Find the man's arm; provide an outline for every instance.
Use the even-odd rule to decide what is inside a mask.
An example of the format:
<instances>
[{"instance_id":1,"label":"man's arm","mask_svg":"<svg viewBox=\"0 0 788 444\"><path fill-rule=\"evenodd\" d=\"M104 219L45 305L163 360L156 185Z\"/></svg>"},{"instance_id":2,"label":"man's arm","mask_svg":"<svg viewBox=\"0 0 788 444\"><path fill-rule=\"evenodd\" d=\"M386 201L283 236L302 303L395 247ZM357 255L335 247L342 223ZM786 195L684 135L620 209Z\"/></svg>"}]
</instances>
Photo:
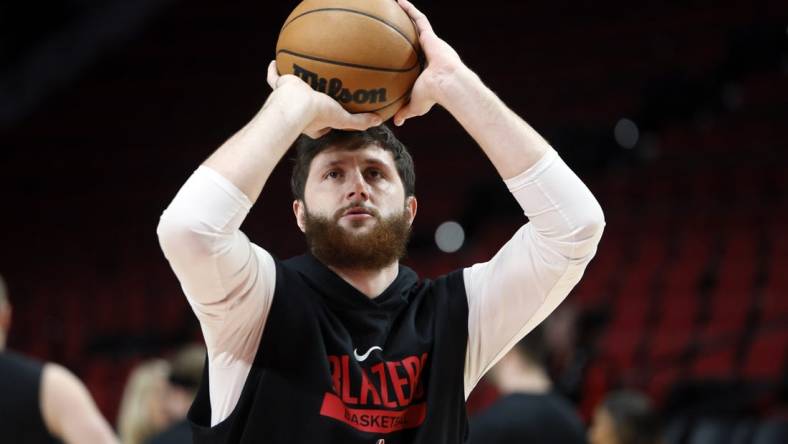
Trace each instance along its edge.
<instances>
[{"instance_id":1,"label":"man's arm","mask_svg":"<svg viewBox=\"0 0 788 444\"><path fill-rule=\"evenodd\" d=\"M468 329L469 333L465 366L465 389L467 395L486 371L518 341L545 319L564 299L580 279L587 265L593 257L604 227L604 218L601 208L588 189L552 149L528 170L505 182L530 221L518 230L510 240L487 262L464 269L464 279L469 307Z\"/></svg>"},{"instance_id":2,"label":"man's arm","mask_svg":"<svg viewBox=\"0 0 788 444\"><path fill-rule=\"evenodd\" d=\"M240 313L248 323L265 315L259 311L270 305L260 301L261 295L273 293L273 261L264 250L254 247L240 230L240 226L276 164L301 132L317 137L332 128L364 129L380 121L375 114L348 114L333 98L313 90L301 80L291 75L279 77L272 61L268 74L273 91L263 107L253 119L212 154L184 185L162 215L157 231L161 247L183 288L204 329L210 357L216 349L214 338L222 331L232 332L237 339L239 332L248 333L247 325L238 325L243 321L228 315L233 312Z\"/></svg>"},{"instance_id":3,"label":"man's arm","mask_svg":"<svg viewBox=\"0 0 788 444\"><path fill-rule=\"evenodd\" d=\"M417 80L412 92L410 102L394 116L395 125L401 125L409 118L425 114L437 103L447 109L480 146L503 178L508 179L530 168L551 148L545 140L525 122L505 105L461 60L453 48L435 34L426 16L406 0L397 0L413 20L419 30L419 40L427 59L427 67Z\"/></svg>"},{"instance_id":4,"label":"man's arm","mask_svg":"<svg viewBox=\"0 0 788 444\"><path fill-rule=\"evenodd\" d=\"M258 345L272 301L275 283L275 265L270 253L251 243L240 230L240 226L259 195L271 172L289 147L301 133L316 137L332 128L364 129L380 122L376 115L368 114L350 115L334 100L324 94L315 92L295 76L278 77L273 61L269 67L268 80L274 90L259 113L243 128L224 143L187 181L162 215L157 231L162 250L179 280L188 301L200 322L208 351L212 424L216 424L230 414L236 404Z\"/></svg>"},{"instance_id":5,"label":"man's arm","mask_svg":"<svg viewBox=\"0 0 788 444\"><path fill-rule=\"evenodd\" d=\"M428 61L428 67L416 81L410 103L395 115L395 123L400 125L408 118L425 114L434 104L440 104L449 111L475 140L491 161L530 220L490 261L465 269L464 278L469 307L468 340L465 367L466 397L484 373L518 341L543 320L555 309L579 280L596 250L604 225L603 211L588 189L541 136L513 112L464 65L455 51L434 33L427 18L406 0L397 0L418 26L420 42Z\"/></svg>"},{"instance_id":6,"label":"man's arm","mask_svg":"<svg viewBox=\"0 0 788 444\"><path fill-rule=\"evenodd\" d=\"M308 85L293 75L278 76L275 62L271 62L268 71L268 82L274 90L263 108L247 125L234 135L206 160L204 165L216 171L236 186L254 203L275 166L300 134L304 133L314 138L327 133L331 128L363 130L381 123L380 118L374 114L351 114L344 110L336 101L325 94L313 91Z\"/></svg>"},{"instance_id":7,"label":"man's arm","mask_svg":"<svg viewBox=\"0 0 788 444\"><path fill-rule=\"evenodd\" d=\"M111 444L119 442L108 423L101 415L88 391L79 379L66 369L56 364L46 364L43 370L40 398L40 405L45 424L51 434L67 443L104 444Z\"/></svg>"}]
</instances>

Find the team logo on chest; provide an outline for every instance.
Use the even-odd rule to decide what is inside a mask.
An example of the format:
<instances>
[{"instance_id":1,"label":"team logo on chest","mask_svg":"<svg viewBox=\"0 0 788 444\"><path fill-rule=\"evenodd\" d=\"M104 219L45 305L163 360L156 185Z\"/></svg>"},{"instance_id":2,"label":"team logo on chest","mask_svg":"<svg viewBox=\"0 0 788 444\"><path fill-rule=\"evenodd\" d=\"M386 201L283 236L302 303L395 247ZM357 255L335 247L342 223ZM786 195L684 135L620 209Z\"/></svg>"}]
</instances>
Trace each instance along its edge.
<instances>
[{"instance_id":1,"label":"team logo on chest","mask_svg":"<svg viewBox=\"0 0 788 444\"><path fill-rule=\"evenodd\" d=\"M423 385L421 381L422 372L427 361L428 354L424 353L420 356L409 356L397 361L386 361L373 364L365 362L373 351L382 349L378 346L373 346L360 356L357 349L353 352L353 361L349 355L328 355L331 373L333 391L325 393L320 414L345 423L359 430L375 433L389 433L422 425L426 415L426 405Z\"/></svg>"},{"instance_id":2,"label":"team logo on chest","mask_svg":"<svg viewBox=\"0 0 788 444\"><path fill-rule=\"evenodd\" d=\"M371 352L375 350L379 350L382 351L382 348L378 346L373 346L365 353L361 355L359 355L357 349L354 349L354 356L357 361L361 362L365 361Z\"/></svg>"}]
</instances>

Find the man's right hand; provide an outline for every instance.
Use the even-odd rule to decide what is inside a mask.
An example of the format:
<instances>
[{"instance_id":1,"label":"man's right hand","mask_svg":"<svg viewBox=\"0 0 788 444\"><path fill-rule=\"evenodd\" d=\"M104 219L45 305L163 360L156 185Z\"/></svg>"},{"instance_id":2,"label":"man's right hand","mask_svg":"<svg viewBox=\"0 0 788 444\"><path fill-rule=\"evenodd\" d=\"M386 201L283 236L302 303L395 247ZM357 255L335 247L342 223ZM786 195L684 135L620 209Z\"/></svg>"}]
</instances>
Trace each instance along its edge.
<instances>
[{"instance_id":1,"label":"man's right hand","mask_svg":"<svg viewBox=\"0 0 788 444\"><path fill-rule=\"evenodd\" d=\"M267 79L273 90L265 104L251 120L218 148L203 164L221 175L244 193L251 202L255 202L273 169L301 134L317 139L332 129L363 130L381 124L380 116L370 113L350 114L337 101L326 94L314 91L302 80L292 75L279 76L275 62L271 62L268 68Z\"/></svg>"},{"instance_id":2,"label":"man's right hand","mask_svg":"<svg viewBox=\"0 0 788 444\"><path fill-rule=\"evenodd\" d=\"M327 133L332 129L355 130L364 130L382 123L381 118L373 113L364 113L352 114L345 110L336 100L325 94L314 90L307 84L299 78L293 75L280 76L277 69L276 62L272 61L268 68L267 79L268 83L274 90L274 94L286 97L286 103L298 103L304 105L306 111L303 117L306 123L303 133L312 138L317 138Z\"/></svg>"}]
</instances>

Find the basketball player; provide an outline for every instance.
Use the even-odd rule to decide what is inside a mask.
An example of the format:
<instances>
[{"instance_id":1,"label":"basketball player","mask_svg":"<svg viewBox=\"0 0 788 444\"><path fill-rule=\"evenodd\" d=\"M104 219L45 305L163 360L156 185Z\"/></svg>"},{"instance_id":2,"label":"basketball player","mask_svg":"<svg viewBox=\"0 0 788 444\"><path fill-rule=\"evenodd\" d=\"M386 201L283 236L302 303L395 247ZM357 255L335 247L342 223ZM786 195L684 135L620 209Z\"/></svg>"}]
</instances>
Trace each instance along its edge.
<instances>
[{"instance_id":1,"label":"basketball player","mask_svg":"<svg viewBox=\"0 0 788 444\"><path fill-rule=\"evenodd\" d=\"M109 425L101 415L87 390L80 380L65 368L53 363L44 364L5 350L5 340L11 321L11 306L6 293L6 286L0 276L0 431L0 441L4 443L22 443L31 444L64 442L68 443L105 444L118 442Z\"/></svg>"},{"instance_id":2,"label":"basketball player","mask_svg":"<svg viewBox=\"0 0 788 444\"><path fill-rule=\"evenodd\" d=\"M582 420L571 403L555 390L547 369L547 357L548 351L544 336L543 326L539 325L498 361L485 378L493 384L501 395L492 405L470 419L470 444L508 444L517 443L540 444L587 444L585 428Z\"/></svg>"},{"instance_id":3,"label":"basketball player","mask_svg":"<svg viewBox=\"0 0 788 444\"><path fill-rule=\"evenodd\" d=\"M292 75L278 76L275 64L270 65L267 79L274 90L258 114L219 148L191 175L161 217L157 232L163 250L201 324L208 351L206 375L189 414L196 442L269 443L461 443L467 435L465 399L479 379L503 354L547 316L576 284L595 252L604 224L601 208L584 184L573 174L547 142L502 103L460 59L454 50L434 34L426 17L405 0L399 3L416 23L428 65L415 83L410 102L393 117L397 125L425 113L436 103L448 110L480 145L530 219L490 260L431 280L419 280L413 271L399 264L417 208L412 159L404 147L373 114L347 114L338 103ZM297 159L291 183L295 199L292 212L309 245L309 253L283 262L249 241L239 228L276 164L295 141Z\"/></svg>"},{"instance_id":4,"label":"basketball player","mask_svg":"<svg viewBox=\"0 0 788 444\"><path fill-rule=\"evenodd\" d=\"M650 399L644 394L632 390L624 389L608 393L595 410L591 425L588 431L588 437L590 444L663 444L659 417ZM779 442L778 439L772 442Z\"/></svg>"}]
</instances>

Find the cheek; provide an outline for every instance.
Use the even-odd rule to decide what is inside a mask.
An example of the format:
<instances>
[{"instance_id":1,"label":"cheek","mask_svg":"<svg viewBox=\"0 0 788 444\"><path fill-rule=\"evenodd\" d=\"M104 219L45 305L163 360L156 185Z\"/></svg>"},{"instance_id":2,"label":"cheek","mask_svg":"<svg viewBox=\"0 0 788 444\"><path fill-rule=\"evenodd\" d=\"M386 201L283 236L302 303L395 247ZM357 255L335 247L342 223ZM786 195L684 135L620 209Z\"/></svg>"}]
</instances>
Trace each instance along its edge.
<instances>
[{"instance_id":1,"label":"cheek","mask_svg":"<svg viewBox=\"0 0 788 444\"><path fill-rule=\"evenodd\" d=\"M337 209L337 207L331 205L329 198L320 196L312 196L312 198L306 201L306 205L302 210L305 214L308 210L309 215L318 216L328 218L332 218Z\"/></svg>"},{"instance_id":2,"label":"cheek","mask_svg":"<svg viewBox=\"0 0 788 444\"><path fill-rule=\"evenodd\" d=\"M336 199L335 193L325 187L315 186L310 189L305 189L304 199L307 207L312 215L317 211L324 210L332 205Z\"/></svg>"},{"instance_id":3,"label":"cheek","mask_svg":"<svg viewBox=\"0 0 788 444\"><path fill-rule=\"evenodd\" d=\"M401 184L396 182L388 181L384 181L380 187L382 191L389 195L397 195L404 198L404 190Z\"/></svg>"},{"instance_id":4,"label":"cheek","mask_svg":"<svg viewBox=\"0 0 788 444\"><path fill-rule=\"evenodd\" d=\"M378 194L382 202L380 204L381 206L385 206L385 210L389 215L394 214L399 214L404 211L406 202L403 189L395 184L388 183L388 184L381 186L378 190Z\"/></svg>"},{"instance_id":5,"label":"cheek","mask_svg":"<svg viewBox=\"0 0 788 444\"><path fill-rule=\"evenodd\" d=\"M310 185L305 188L305 198L310 198L314 201L318 200L341 199L347 190L345 184L338 182L340 181L322 180L315 179Z\"/></svg>"}]
</instances>

